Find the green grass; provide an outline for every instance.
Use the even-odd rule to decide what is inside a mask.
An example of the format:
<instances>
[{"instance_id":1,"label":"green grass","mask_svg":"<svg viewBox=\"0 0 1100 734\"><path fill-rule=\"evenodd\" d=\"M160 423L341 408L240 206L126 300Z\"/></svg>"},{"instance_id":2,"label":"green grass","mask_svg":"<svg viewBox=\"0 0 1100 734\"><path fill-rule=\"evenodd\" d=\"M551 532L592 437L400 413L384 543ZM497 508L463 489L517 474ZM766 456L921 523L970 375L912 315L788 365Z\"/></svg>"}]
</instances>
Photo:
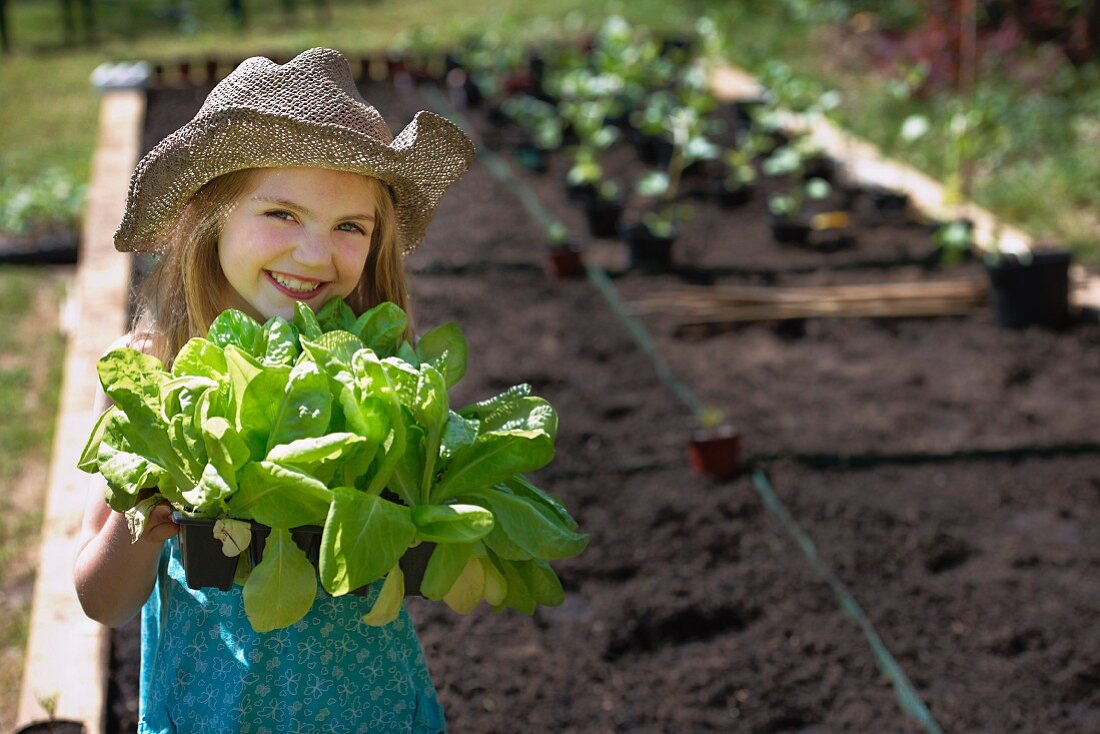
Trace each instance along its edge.
<instances>
[{"instance_id":1,"label":"green grass","mask_svg":"<svg viewBox=\"0 0 1100 734\"><path fill-rule=\"evenodd\" d=\"M27 180L44 168L57 167L86 180L96 129L98 106L88 75L102 61L130 59L170 59L209 53L247 55L278 51L295 51L322 44L350 52L385 48L430 18L433 37L447 44L478 34L489 24L503 21L515 24L519 30L537 28L531 21L544 15L525 0L471 0L443 5L433 0L381 0L369 3L331 2L329 20L319 21L305 2L290 23L279 11L253 12L248 28L239 32L220 13L221 1L205 0L187 3L196 9L196 24L189 34L172 33L169 24L155 22L146 12L146 36L126 38L133 29L106 22L120 12L122 3L102 3L105 29L101 46L61 47L58 30L51 27L57 5L33 0L9 2L14 51L0 66L0 151L0 175ZM552 19L561 19L569 12L583 9L592 16L594 3L578 0L563 0L550 6ZM657 3L641 3L642 16L655 18Z\"/></svg>"}]
</instances>

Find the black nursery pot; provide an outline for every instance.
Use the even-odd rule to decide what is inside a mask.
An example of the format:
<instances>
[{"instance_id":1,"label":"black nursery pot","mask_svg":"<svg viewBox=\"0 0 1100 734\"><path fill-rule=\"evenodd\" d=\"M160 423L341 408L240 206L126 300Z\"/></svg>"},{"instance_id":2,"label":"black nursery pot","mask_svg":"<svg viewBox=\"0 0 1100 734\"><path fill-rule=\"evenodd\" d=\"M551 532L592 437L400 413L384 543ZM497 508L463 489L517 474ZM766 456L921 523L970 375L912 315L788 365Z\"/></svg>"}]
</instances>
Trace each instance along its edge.
<instances>
[{"instance_id":1,"label":"black nursery pot","mask_svg":"<svg viewBox=\"0 0 1100 734\"><path fill-rule=\"evenodd\" d=\"M673 143L663 137L639 134L634 137L634 146L641 162L648 165L656 165L662 167L667 167L673 151Z\"/></svg>"},{"instance_id":2,"label":"black nursery pot","mask_svg":"<svg viewBox=\"0 0 1100 734\"><path fill-rule=\"evenodd\" d=\"M414 548L409 548L400 560L399 564L405 576L406 596L422 596L419 588L435 543L422 543ZM306 555L315 568L319 568L320 547L323 534L323 526L308 525L291 529L291 535L297 545ZM252 522L253 533L249 549L250 559L254 567L261 561L264 548L271 528L263 524ZM366 596L370 585L365 585L352 590L350 594L358 596Z\"/></svg>"},{"instance_id":3,"label":"black nursery pot","mask_svg":"<svg viewBox=\"0 0 1100 734\"><path fill-rule=\"evenodd\" d=\"M836 177L836 166L832 159L827 156L822 154L813 156L805 162L802 174L803 180L807 181L813 178L818 178L832 183Z\"/></svg>"},{"instance_id":4,"label":"black nursery pot","mask_svg":"<svg viewBox=\"0 0 1100 734\"><path fill-rule=\"evenodd\" d=\"M68 719L54 719L48 720L32 722L20 727L13 732L13 734L86 734L87 730L84 724L79 721Z\"/></svg>"},{"instance_id":5,"label":"black nursery pot","mask_svg":"<svg viewBox=\"0 0 1100 734\"><path fill-rule=\"evenodd\" d=\"M728 188L723 180L718 180L710 183L707 188L707 194L718 203L721 208L730 209L742 206L751 200L753 193L753 187L748 184L742 184L733 189Z\"/></svg>"},{"instance_id":6,"label":"black nursery pot","mask_svg":"<svg viewBox=\"0 0 1100 734\"><path fill-rule=\"evenodd\" d=\"M909 198L907 194L878 187L873 187L866 190L876 210L881 213L894 215L904 213L908 204Z\"/></svg>"},{"instance_id":7,"label":"black nursery pot","mask_svg":"<svg viewBox=\"0 0 1100 734\"><path fill-rule=\"evenodd\" d=\"M548 168L548 164L546 151L541 150L532 144L524 142L517 145L514 150L514 154L519 164L524 168L536 173L544 173Z\"/></svg>"},{"instance_id":8,"label":"black nursery pot","mask_svg":"<svg viewBox=\"0 0 1100 734\"><path fill-rule=\"evenodd\" d=\"M295 544L300 548L315 567L319 564L320 549L323 527L314 525L296 527L290 531ZM267 539L271 531L271 527L252 521L252 536L248 551L253 568L259 564L262 558Z\"/></svg>"},{"instance_id":9,"label":"black nursery pot","mask_svg":"<svg viewBox=\"0 0 1100 734\"><path fill-rule=\"evenodd\" d=\"M623 204L621 200L613 200L609 201L595 196L585 204L585 213L590 235L599 238L611 238L618 235L620 221L623 210Z\"/></svg>"},{"instance_id":10,"label":"black nursery pot","mask_svg":"<svg viewBox=\"0 0 1100 734\"><path fill-rule=\"evenodd\" d=\"M790 217L771 215L771 227L773 238L778 242L804 245L808 245L811 227L804 221Z\"/></svg>"},{"instance_id":11,"label":"black nursery pot","mask_svg":"<svg viewBox=\"0 0 1100 734\"><path fill-rule=\"evenodd\" d=\"M1015 258L1006 258L987 267L991 283L991 298L997 325L1003 328L1016 329L1037 326L1053 329L1062 329L1070 325L1068 269L1073 256L1067 251L1036 252L1030 261L1021 262Z\"/></svg>"},{"instance_id":12,"label":"black nursery pot","mask_svg":"<svg viewBox=\"0 0 1100 734\"><path fill-rule=\"evenodd\" d=\"M213 536L215 520L190 518L179 512L173 512L171 516L172 521L180 526L179 540L186 581L189 588L197 590L211 587L226 591L231 588L237 567L237 557L226 556L222 550L222 543Z\"/></svg>"},{"instance_id":13,"label":"black nursery pot","mask_svg":"<svg viewBox=\"0 0 1100 734\"><path fill-rule=\"evenodd\" d=\"M595 198L597 194L597 189L595 185L591 183L587 183L575 184L566 179L564 186L567 194L567 199L571 202L581 204L586 204Z\"/></svg>"},{"instance_id":14,"label":"black nursery pot","mask_svg":"<svg viewBox=\"0 0 1100 734\"><path fill-rule=\"evenodd\" d=\"M642 269L659 270L667 270L671 268L672 260L672 247L675 240L675 234L670 237L664 237L654 234L643 224L639 223L625 228L621 234L629 249L631 267Z\"/></svg>"},{"instance_id":15,"label":"black nursery pot","mask_svg":"<svg viewBox=\"0 0 1100 734\"><path fill-rule=\"evenodd\" d=\"M405 577L405 588L406 596L412 596L423 597L421 586L425 571L436 544L429 542L421 542L420 544L407 550L400 560L400 566Z\"/></svg>"}]
</instances>

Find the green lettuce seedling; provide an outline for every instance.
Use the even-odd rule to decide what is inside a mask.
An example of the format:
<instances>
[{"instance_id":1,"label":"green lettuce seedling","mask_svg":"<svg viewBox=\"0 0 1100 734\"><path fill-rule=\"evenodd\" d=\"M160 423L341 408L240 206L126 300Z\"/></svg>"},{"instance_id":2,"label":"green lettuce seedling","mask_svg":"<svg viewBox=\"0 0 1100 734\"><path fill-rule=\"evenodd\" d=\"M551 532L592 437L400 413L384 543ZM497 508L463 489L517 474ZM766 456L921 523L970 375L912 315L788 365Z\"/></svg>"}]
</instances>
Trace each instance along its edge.
<instances>
[{"instance_id":1,"label":"green lettuce seedling","mask_svg":"<svg viewBox=\"0 0 1100 734\"><path fill-rule=\"evenodd\" d=\"M104 391L116 403L100 417L80 457L79 468L105 476L107 504L126 515L136 541L149 509L163 501L189 516L216 519L215 534L229 555L239 554L248 543L248 520L272 527L259 564L240 573L246 614L257 631L290 626L309 611L319 581L334 596L385 579L366 622L385 625L397 616L406 592L399 560L409 548L423 542L435 543L421 589L428 599L441 599L458 612L470 612L483 598L497 610L512 608L531 614L537 604L561 604L561 587L548 561L580 554L588 540L559 502L523 477L553 459L557 417L551 406L523 385L456 411L450 409L449 390L465 376L469 346L457 324L447 324L425 333L415 345L406 340L407 316L396 304L384 303L357 317L342 299L333 299L316 313L300 303L292 322L276 317L263 324L236 310L220 314L205 337L189 340L167 371L157 359L128 348L111 351L97 365ZM306 524L323 526L319 567L316 572L289 532Z\"/></svg>"}]
</instances>

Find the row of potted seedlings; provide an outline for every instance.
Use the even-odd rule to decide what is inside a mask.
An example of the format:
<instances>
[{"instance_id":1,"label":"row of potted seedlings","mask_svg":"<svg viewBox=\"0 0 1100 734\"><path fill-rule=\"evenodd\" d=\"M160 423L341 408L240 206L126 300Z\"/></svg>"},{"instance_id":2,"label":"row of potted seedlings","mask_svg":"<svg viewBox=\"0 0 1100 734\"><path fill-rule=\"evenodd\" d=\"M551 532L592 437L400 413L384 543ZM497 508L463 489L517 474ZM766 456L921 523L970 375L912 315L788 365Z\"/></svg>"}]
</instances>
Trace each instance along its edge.
<instances>
[{"instance_id":1,"label":"row of potted seedlings","mask_svg":"<svg viewBox=\"0 0 1100 734\"><path fill-rule=\"evenodd\" d=\"M630 249L632 266L650 269L669 268L679 225L692 214L688 198L708 198L723 207L738 207L753 198L761 176L781 185L767 200L772 235L777 242L828 252L853 247L853 205L860 194L869 199L877 216L887 220L908 217L909 199L903 192L875 186L857 187L843 180L839 166L807 137L793 134L780 127L778 109L798 115L817 114L838 104L835 93L795 76L783 64L770 64L765 99L733 106L733 125L722 125L718 104L709 86L709 69L721 57L722 40L712 22L702 18L694 38L664 42L613 17L594 35L577 44L544 45L538 54L528 54L513 43L480 48L465 57L451 57L468 87L492 90L475 96L489 108L489 120L524 131L515 147L519 163L534 171L545 170L548 152L566 147L572 160L565 184L569 199L583 207L591 237L621 237ZM985 253L997 324L1013 329L1034 325L1060 329L1070 323L1068 272L1071 256L1064 250L1052 249L1029 254ZM973 223L960 218L928 226L933 248L924 262L927 267L948 266L974 258ZM629 186L605 179L602 157L613 145L632 144L643 164L658 167ZM648 204L639 222L621 222L628 189ZM560 235L550 241L564 257L575 258L576 242L563 242Z\"/></svg>"}]
</instances>

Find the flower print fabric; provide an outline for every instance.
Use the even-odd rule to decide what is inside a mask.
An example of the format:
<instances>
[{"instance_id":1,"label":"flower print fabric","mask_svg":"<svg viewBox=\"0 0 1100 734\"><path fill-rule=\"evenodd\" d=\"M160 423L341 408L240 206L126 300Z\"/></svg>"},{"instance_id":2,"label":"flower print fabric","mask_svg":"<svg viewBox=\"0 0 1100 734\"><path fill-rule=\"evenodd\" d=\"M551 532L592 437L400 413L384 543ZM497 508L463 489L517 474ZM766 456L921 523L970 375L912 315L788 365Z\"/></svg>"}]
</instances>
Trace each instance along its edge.
<instances>
[{"instance_id":1,"label":"flower print fabric","mask_svg":"<svg viewBox=\"0 0 1100 734\"><path fill-rule=\"evenodd\" d=\"M443 714L416 634L404 608L393 624L372 628L361 621L382 586L374 583L367 596L319 597L305 618L287 628L265 633L254 632L245 615L239 585L224 593L216 589L190 590L185 584L177 537L167 541L154 591L142 610L142 648L139 734L164 734L177 731L198 734L301 734L312 732L359 734L432 734L445 731Z\"/></svg>"}]
</instances>

